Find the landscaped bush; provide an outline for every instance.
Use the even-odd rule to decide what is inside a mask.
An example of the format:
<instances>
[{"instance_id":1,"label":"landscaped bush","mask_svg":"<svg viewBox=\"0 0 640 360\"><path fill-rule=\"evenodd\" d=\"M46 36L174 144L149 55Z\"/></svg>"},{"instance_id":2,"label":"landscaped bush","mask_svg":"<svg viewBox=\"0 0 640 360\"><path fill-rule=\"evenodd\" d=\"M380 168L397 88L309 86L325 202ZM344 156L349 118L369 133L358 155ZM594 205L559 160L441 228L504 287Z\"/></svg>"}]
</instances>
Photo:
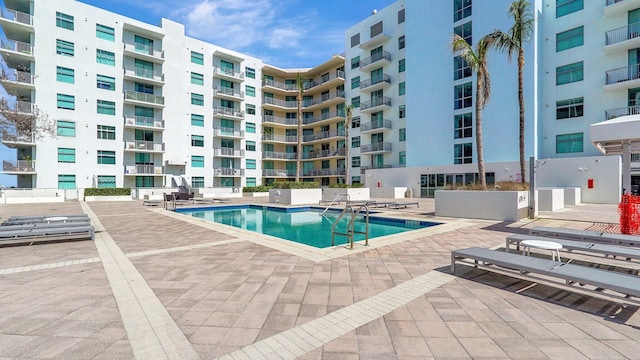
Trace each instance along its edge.
<instances>
[{"instance_id":1,"label":"landscaped bush","mask_svg":"<svg viewBox=\"0 0 640 360\"><path fill-rule=\"evenodd\" d=\"M320 187L320 183L318 182L277 182L273 184L273 188L276 189L315 189Z\"/></svg>"},{"instance_id":2,"label":"landscaped bush","mask_svg":"<svg viewBox=\"0 0 640 360\"><path fill-rule=\"evenodd\" d=\"M247 193L258 192L267 192L273 187L269 186L263 186L265 185L261 186L245 186L242 191Z\"/></svg>"},{"instance_id":3,"label":"landscaped bush","mask_svg":"<svg viewBox=\"0 0 640 360\"><path fill-rule=\"evenodd\" d=\"M487 190L506 191L525 191L529 190L529 184L520 182L508 181L504 181L502 182L497 182L495 185L487 184ZM454 186L448 186L444 188L447 190L482 190L480 183L472 183L470 184Z\"/></svg>"},{"instance_id":4,"label":"landscaped bush","mask_svg":"<svg viewBox=\"0 0 640 360\"><path fill-rule=\"evenodd\" d=\"M333 184L328 187L331 188L362 188L364 185L360 183L359 183L348 185L344 183L341 183L337 184Z\"/></svg>"},{"instance_id":5,"label":"landscaped bush","mask_svg":"<svg viewBox=\"0 0 640 360\"><path fill-rule=\"evenodd\" d=\"M86 188L84 191L84 196L124 196L131 195L131 188Z\"/></svg>"}]
</instances>

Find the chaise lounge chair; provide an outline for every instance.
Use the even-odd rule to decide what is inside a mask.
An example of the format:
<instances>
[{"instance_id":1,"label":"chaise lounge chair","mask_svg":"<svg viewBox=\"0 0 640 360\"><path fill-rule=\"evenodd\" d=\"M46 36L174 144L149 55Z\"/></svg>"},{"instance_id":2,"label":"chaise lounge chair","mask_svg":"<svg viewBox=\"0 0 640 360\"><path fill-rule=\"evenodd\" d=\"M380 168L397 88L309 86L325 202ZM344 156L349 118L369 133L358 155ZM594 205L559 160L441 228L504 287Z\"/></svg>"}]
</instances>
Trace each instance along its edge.
<instances>
[{"instance_id":1,"label":"chaise lounge chair","mask_svg":"<svg viewBox=\"0 0 640 360\"><path fill-rule=\"evenodd\" d=\"M530 229L530 235L534 235L547 237L568 239L582 241L588 241L627 246L636 246L640 245L640 236L597 232L591 231L548 227L535 227Z\"/></svg>"}]
</instances>

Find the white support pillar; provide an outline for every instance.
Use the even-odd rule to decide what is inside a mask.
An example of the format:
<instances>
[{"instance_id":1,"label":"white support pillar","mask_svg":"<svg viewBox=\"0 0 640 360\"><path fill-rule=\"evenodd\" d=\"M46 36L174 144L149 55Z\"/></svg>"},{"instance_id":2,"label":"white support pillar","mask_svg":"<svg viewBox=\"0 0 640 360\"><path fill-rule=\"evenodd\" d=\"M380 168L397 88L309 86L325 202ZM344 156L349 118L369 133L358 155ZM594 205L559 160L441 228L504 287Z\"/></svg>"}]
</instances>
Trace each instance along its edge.
<instances>
[{"instance_id":1,"label":"white support pillar","mask_svg":"<svg viewBox=\"0 0 640 360\"><path fill-rule=\"evenodd\" d=\"M622 186L627 192L631 192L631 159L630 140L624 140L623 144L622 161Z\"/></svg>"}]
</instances>

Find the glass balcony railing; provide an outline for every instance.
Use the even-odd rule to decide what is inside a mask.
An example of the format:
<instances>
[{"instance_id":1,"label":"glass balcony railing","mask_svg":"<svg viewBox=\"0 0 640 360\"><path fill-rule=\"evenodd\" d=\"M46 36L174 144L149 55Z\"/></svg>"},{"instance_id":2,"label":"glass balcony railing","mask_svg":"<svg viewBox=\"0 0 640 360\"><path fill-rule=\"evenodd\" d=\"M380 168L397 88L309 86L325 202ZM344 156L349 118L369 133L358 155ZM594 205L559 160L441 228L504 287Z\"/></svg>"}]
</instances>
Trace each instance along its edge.
<instances>
[{"instance_id":1,"label":"glass balcony railing","mask_svg":"<svg viewBox=\"0 0 640 360\"><path fill-rule=\"evenodd\" d=\"M10 68L2 69L0 80L24 84L34 85L34 76L29 72L21 71L16 69Z\"/></svg>"},{"instance_id":2,"label":"glass balcony railing","mask_svg":"<svg viewBox=\"0 0 640 360\"><path fill-rule=\"evenodd\" d=\"M33 17L29 14L14 10L5 8L1 8L0 11L0 17L4 19L23 24L33 26Z\"/></svg>"},{"instance_id":3,"label":"glass balcony railing","mask_svg":"<svg viewBox=\"0 0 640 360\"><path fill-rule=\"evenodd\" d=\"M19 172L24 173L35 172L35 164L36 164L35 160L19 160L15 162L3 161L3 172Z\"/></svg>"},{"instance_id":4,"label":"glass balcony railing","mask_svg":"<svg viewBox=\"0 0 640 360\"><path fill-rule=\"evenodd\" d=\"M3 49L23 54L29 56L33 55L33 46L29 43L27 43L15 40L7 39L0 39L0 47Z\"/></svg>"},{"instance_id":5,"label":"glass balcony railing","mask_svg":"<svg viewBox=\"0 0 640 360\"><path fill-rule=\"evenodd\" d=\"M131 100L144 102L162 105L164 105L164 97L162 96L129 90L125 91L125 100Z\"/></svg>"}]
</instances>

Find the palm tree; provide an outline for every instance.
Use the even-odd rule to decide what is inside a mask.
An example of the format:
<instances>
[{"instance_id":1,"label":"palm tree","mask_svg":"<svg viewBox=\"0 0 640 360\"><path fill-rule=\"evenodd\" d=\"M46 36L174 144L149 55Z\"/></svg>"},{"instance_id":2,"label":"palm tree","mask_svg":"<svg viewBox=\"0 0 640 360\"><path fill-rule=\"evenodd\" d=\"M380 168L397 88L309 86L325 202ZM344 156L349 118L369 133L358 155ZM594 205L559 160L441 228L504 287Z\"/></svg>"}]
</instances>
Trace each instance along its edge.
<instances>
[{"instance_id":1,"label":"palm tree","mask_svg":"<svg viewBox=\"0 0 640 360\"><path fill-rule=\"evenodd\" d=\"M353 105L350 104L345 107L345 114L346 118L345 125L345 184L349 185L350 184L349 161L350 160L348 148L349 148L348 141L349 143L349 136L348 132L351 125Z\"/></svg>"},{"instance_id":2,"label":"palm tree","mask_svg":"<svg viewBox=\"0 0 640 360\"><path fill-rule=\"evenodd\" d=\"M471 45L461 36L454 34L452 45L453 52L459 54L467 63L472 70L476 72L476 88L475 111L475 119L476 147L479 178L482 189L486 189L486 183L483 152L482 129L482 111L489 100L491 93L490 75L488 70L487 61L487 54L492 46L495 39L489 36L485 36L477 43L475 51Z\"/></svg>"},{"instance_id":3,"label":"palm tree","mask_svg":"<svg viewBox=\"0 0 640 360\"><path fill-rule=\"evenodd\" d=\"M495 37L495 47L507 53L510 62L514 53L518 52L518 88L519 110L519 149L520 171L522 182L525 182L525 112L523 82L524 78L523 71L525 63L523 45L532 39L534 28L534 18L531 11L530 5L528 0L515 0L509 7L508 12L514 21L510 29L505 33L499 30L494 31L490 36Z\"/></svg>"},{"instance_id":4,"label":"palm tree","mask_svg":"<svg viewBox=\"0 0 640 360\"><path fill-rule=\"evenodd\" d=\"M304 91L304 78L298 72L296 79L297 87L298 91L296 101L297 99L297 123L298 127L297 132L297 149L296 176L295 181L299 182L301 167L302 145L302 102Z\"/></svg>"}]
</instances>

